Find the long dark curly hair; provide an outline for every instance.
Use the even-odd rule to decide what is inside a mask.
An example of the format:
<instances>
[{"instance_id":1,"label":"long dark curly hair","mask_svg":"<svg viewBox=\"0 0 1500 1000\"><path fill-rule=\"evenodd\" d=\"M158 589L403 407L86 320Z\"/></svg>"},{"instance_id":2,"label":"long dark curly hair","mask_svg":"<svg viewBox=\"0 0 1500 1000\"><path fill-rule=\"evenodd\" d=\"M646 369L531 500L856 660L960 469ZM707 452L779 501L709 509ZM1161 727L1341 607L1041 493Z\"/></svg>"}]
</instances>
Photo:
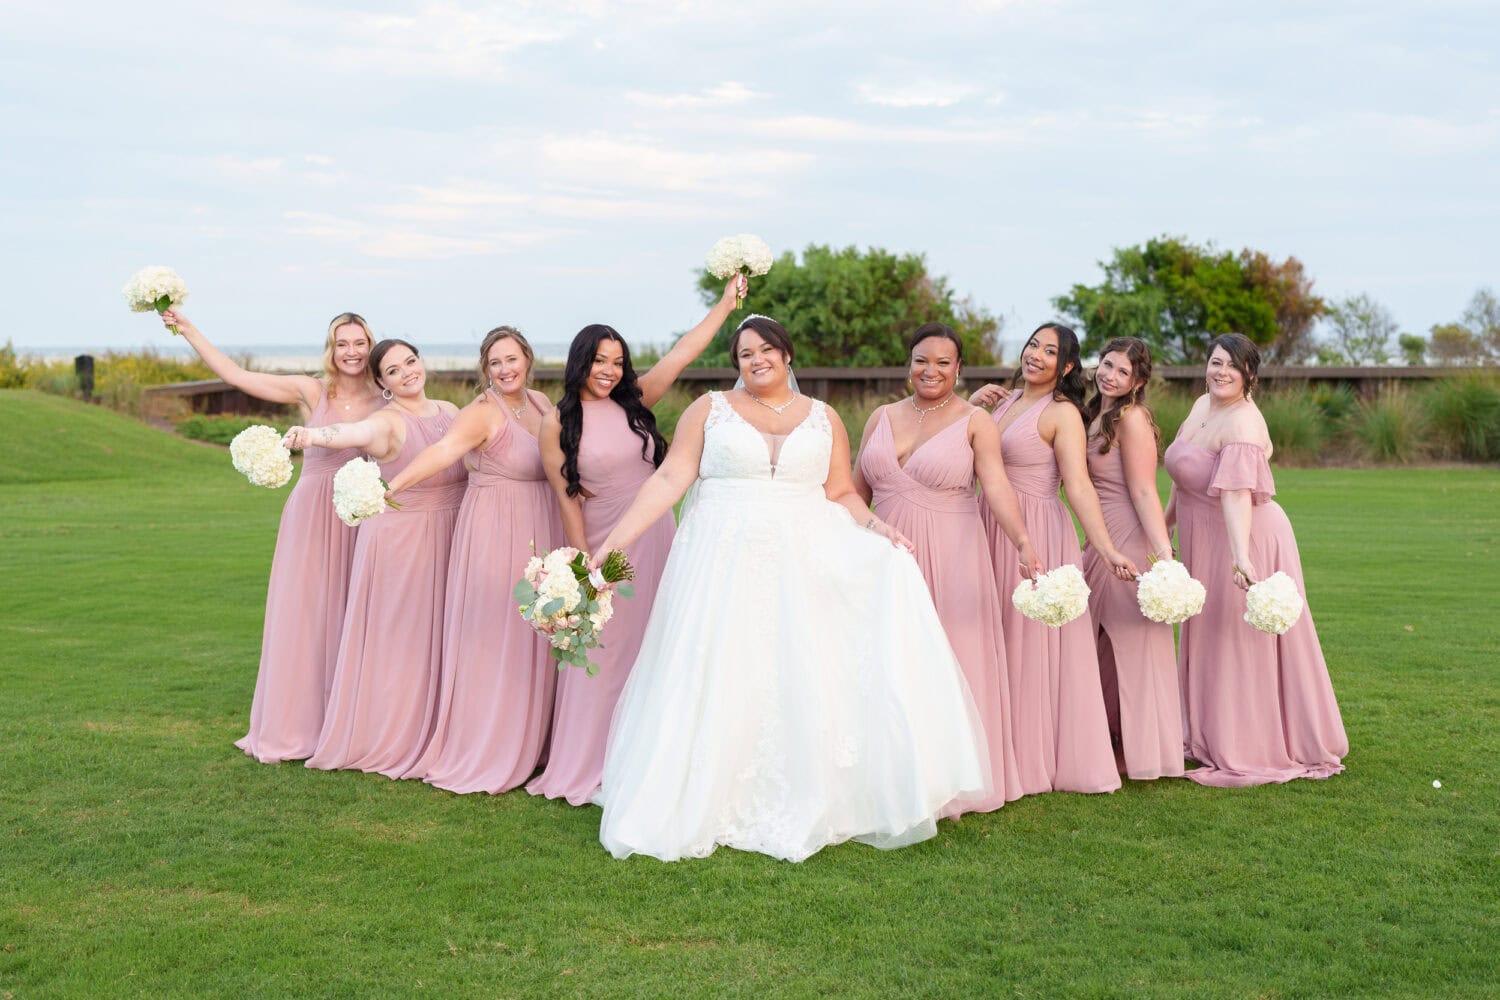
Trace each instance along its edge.
<instances>
[{"instance_id":1,"label":"long dark curly hair","mask_svg":"<svg viewBox=\"0 0 1500 1000\"><path fill-rule=\"evenodd\" d=\"M582 491L578 462L578 451L583 429L583 410L580 392L587 380L601 341L612 340L619 344L623 353L622 375L609 396L625 410L629 427L643 440L642 457L659 468L667 452L667 443L658 429L654 415L644 404L627 343L614 328L601 324L591 324L578 332L570 347L564 373L564 391L557 405L560 427L560 444L564 454L563 473L567 481L567 496L578 496Z\"/></svg>"},{"instance_id":2,"label":"long dark curly hair","mask_svg":"<svg viewBox=\"0 0 1500 1000\"><path fill-rule=\"evenodd\" d=\"M1152 412L1145 402L1146 391L1152 368L1152 359L1149 346L1143 340L1133 337L1117 337L1104 344L1099 353L1101 362L1106 355L1117 352L1125 355L1131 369L1131 378L1140 382L1118 405L1104 411L1100 424L1100 433L1102 440L1101 454L1107 454L1114 445L1119 420L1126 409L1133 406L1141 406L1148 418L1159 443L1161 430L1155 423ZM1096 387L1083 412L1086 427L1091 426L1094 420L1100 417L1104 397Z\"/></svg>"},{"instance_id":3,"label":"long dark curly hair","mask_svg":"<svg viewBox=\"0 0 1500 1000\"><path fill-rule=\"evenodd\" d=\"M1087 383L1080 362L1081 355L1078 337L1071 328L1056 322L1047 322L1035 329L1026 343L1043 331L1050 330L1056 335L1058 342L1057 371L1061 373L1067 368L1066 374L1059 374L1053 393L1053 400L1071 402L1079 412L1086 417L1085 398ZM1012 388L1018 387L1024 379L1024 366L1019 362L1011 383Z\"/></svg>"}]
</instances>

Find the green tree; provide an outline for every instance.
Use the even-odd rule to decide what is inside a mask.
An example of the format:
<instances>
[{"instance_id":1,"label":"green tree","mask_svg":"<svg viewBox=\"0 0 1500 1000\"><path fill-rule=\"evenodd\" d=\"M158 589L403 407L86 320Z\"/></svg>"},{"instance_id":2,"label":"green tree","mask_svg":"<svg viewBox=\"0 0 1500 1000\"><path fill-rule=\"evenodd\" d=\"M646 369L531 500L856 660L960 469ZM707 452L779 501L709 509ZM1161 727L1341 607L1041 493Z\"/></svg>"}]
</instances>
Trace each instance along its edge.
<instances>
[{"instance_id":1,"label":"green tree","mask_svg":"<svg viewBox=\"0 0 1500 1000\"><path fill-rule=\"evenodd\" d=\"M1277 364L1299 364L1312 357L1316 349L1311 333L1318 319L1328 311L1326 302L1312 292L1313 279L1306 275L1303 264L1293 256L1278 264L1262 252L1246 248L1240 252L1239 259L1249 281L1273 306L1279 333L1264 354L1266 362Z\"/></svg>"},{"instance_id":2,"label":"green tree","mask_svg":"<svg viewBox=\"0 0 1500 1000\"><path fill-rule=\"evenodd\" d=\"M1486 354L1483 343L1464 325L1457 323L1438 324L1432 327L1427 350L1436 362L1449 365L1478 363Z\"/></svg>"},{"instance_id":3,"label":"green tree","mask_svg":"<svg viewBox=\"0 0 1500 1000\"><path fill-rule=\"evenodd\" d=\"M1418 335L1404 333L1399 335L1398 342L1402 358L1406 365L1414 367L1420 367L1426 363L1427 341Z\"/></svg>"},{"instance_id":4,"label":"green tree","mask_svg":"<svg viewBox=\"0 0 1500 1000\"><path fill-rule=\"evenodd\" d=\"M1481 288L1475 292L1463 315L1463 324L1483 346L1490 356L1491 361L1500 361L1500 300L1491 288Z\"/></svg>"},{"instance_id":5,"label":"green tree","mask_svg":"<svg viewBox=\"0 0 1500 1000\"><path fill-rule=\"evenodd\" d=\"M1219 332L1241 332L1260 345L1272 343L1280 332L1275 299L1235 254L1189 243L1183 238L1163 236L1140 246L1115 249L1112 261L1100 262L1106 277L1098 286L1074 285L1070 293L1053 299L1055 306L1084 330L1084 353L1096 350L1108 339L1125 335L1140 337L1151 345L1159 363L1176 364L1199 363L1206 358L1208 342Z\"/></svg>"},{"instance_id":6,"label":"green tree","mask_svg":"<svg viewBox=\"0 0 1500 1000\"><path fill-rule=\"evenodd\" d=\"M752 312L771 316L784 325L795 346L797 366L903 366L907 360L906 337L923 322L943 322L953 327L963 339L965 359L968 364L997 364L1000 320L966 298L957 300L945 277L929 275L923 254L896 255L879 248L860 249L808 245L799 263L791 251L782 254L766 276L752 279L749 297L740 310L732 314L698 364L716 366L729 365L728 340L744 316ZM698 283L705 305L718 300L724 282L702 271Z\"/></svg>"},{"instance_id":7,"label":"green tree","mask_svg":"<svg viewBox=\"0 0 1500 1000\"><path fill-rule=\"evenodd\" d=\"M1324 364L1379 365L1390 363L1390 342L1399 332L1398 325L1387 309L1367 294L1361 293L1338 302L1326 309L1331 339L1318 348L1318 358Z\"/></svg>"}]
</instances>

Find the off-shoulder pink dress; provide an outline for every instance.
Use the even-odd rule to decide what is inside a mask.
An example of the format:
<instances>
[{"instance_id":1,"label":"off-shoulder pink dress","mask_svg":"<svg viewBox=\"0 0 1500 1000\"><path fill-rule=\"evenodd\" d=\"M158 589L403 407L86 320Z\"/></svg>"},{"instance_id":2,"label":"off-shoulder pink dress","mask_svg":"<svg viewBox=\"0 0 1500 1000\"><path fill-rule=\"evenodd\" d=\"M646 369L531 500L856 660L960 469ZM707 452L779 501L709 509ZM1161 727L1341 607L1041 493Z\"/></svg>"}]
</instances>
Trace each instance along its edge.
<instances>
[{"instance_id":1,"label":"off-shoulder pink dress","mask_svg":"<svg viewBox=\"0 0 1500 1000\"><path fill-rule=\"evenodd\" d=\"M1250 557L1261 580L1280 570L1293 579L1306 599L1299 553L1290 522L1273 498L1276 490L1265 454L1259 445L1237 442L1212 452L1179 438L1166 450L1165 465L1176 487L1177 534L1183 562L1208 591L1203 612L1181 625L1178 661L1187 736L1186 756L1202 764L1185 775L1200 784L1229 787L1288 781L1295 778L1325 778L1342 771L1348 742L1309 606L1294 626L1281 637L1260 632L1244 621L1245 593L1233 584L1233 560L1220 500L1224 490L1251 490Z\"/></svg>"},{"instance_id":2,"label":"off-shoulder pink dress","mask_svg":"<svg viewBox=\"0 0 1500 1000\"><path fill-rule=\"evenodd\" d=\"M916 558L942 624L967 681L987 737L993 789L988 798L958 801L942 814L950 817L966 811L992 811L1022 796L1021 780L1012 746L1010 694L999 597L974 484L974 456L968 435L969 417L959 419L915 448L902 467L897 458L894 438L887 416L883 412L859 457L860 470L872 490L874 512L913 542Z\"/></svg>"},{"instance_id":3,"label":"off-shoulder pink dress","mask_svg":"<svg viewBox=\"0 0 1500 1000\"><path fill-rule=\"evenodd\" d=\"M1121 744L1126 774L1134 780L1183 775L1182 724L1172 626L1152 621L1140 613L1136 581L1118 579L1109 563L1090 545L1083 552L1084 576L1090 588L1089 608L1096 630L1100 669L1111 733ZM1090 438L1087 458L1090 475L1100 499L1106 527L1114 544L1144 572L1150 563L1151 547L1129 493L1118 443L1102 454L1103 437Z\"/></svg>"},{"instance_id":4,"label":"off-shoulder pink dress","mask_svg":"<svg viewBox=\"0 0 1500 1000\"><path fill-rule=\"evenodd\" d=\"M516 613L512 590L529 559L562 543L563 534L555 498L544 473L537 440L508 413L503 429L489 446L475 451L478 466L471 470L454 534L448 569L437 721L425 752L409 774L448 791L500 793L520 785L532 776L545 749L550 728L557 672L546 641L529 628ZM489 389L495 405L506 405Z\"/></svg>"},{"instance_id":5,"label":"off-shoulder pink dress","mask_svg":"<svg viewBox=\"0 0 1500 1000\"><path fill-rule=\"evenodd\" d=\"M234 745L263 763L305 759L315 751L338 648L356 532L339 520L332 507L333 474L358 452L352 448L334 451L311 448L304 452L300 474L285 503L279 527L268 587L261 654L247 734ZM340 418L325 395L308 418L305 426L320 427L347 419L360 420L384 404L379 398Z\"/></svg>"},{"instance_id":6,"label":"off-shoulder pink dress","mask_svg":"<svg viewBox=\"0 0 1500 1000\"><path fill-rule=\"evenodd\" d=\"M613 617L602 632L603 648L591 651L591 660L601 668L593 677L576 668L565 669L558 679L551 740L546 768L525 787L532 794L565 799L572 805L588 804L601 782L607 738L616 703L637 657L676 526L670 510L644 532L627 554L635 571L634 598L615 600ZM624 409L608 398L583 401L583 425L578 458L581 485L591 495L582 503L585 532L591 550L601 545L656 467L643 453L643 440L629 427Z\"/></svg>"},{"instance_id":7,"label":"off-shoulder pink dress","mask_svg":"<svg viewBox=\"0 0 1500 1000\"><path fill-rule=\"evenodd\" d=\"M1088 613L1056 629L1025 618L1014 606L1010 598L1020 581L1019 554L985 505L981 509L1001 603L1013 722L1013 742L1024 795L1052 790L1094 793L1116 791L1121 785L1109 739L1092 622ZM1049 571L1065 563L1080 564L1081 556L1073 521L1059 497L1060 475L1052 448L1039 438L1038 422L1047 405L1067 405L1043 397L1004 430L1001 450L1006 472L1015 491L1033 548ZM1018 389L992 415L996 421L1022 398Z\"/></svg>"},{"instance_id":8,"label":"off-shoulder pink dress","mask_svg":"<svg viewBox=\"0 0 1500 1000\"><path fill-rule=\"evenodd\" d=\"M389 510L359 525L342 636L322 731L308 767L320 769L357 769L397 778L405 776L426 746L436 714L437 681L441 659L444 596L451 539L467 479L461 461L402 494L400 510ZM382 478L389 482L426 447L441 438L455 417L446 407L421 418L392 405L406 422L406 440L398 457L381 465Z\"/></svg>"}]
</instances>

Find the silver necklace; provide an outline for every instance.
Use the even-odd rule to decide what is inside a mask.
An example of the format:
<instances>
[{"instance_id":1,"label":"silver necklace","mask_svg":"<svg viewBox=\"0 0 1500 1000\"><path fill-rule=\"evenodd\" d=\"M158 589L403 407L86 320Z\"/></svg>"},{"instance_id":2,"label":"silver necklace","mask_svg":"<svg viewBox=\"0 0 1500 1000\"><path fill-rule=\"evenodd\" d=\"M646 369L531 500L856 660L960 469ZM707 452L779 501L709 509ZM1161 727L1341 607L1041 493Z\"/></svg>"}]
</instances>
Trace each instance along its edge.
<instances>
[{"instance_id":1,"label":"silver necklace","mask_svg":"<svg viewBox=\"0 0 1500 1000\"><path fill-rule=\"evenodd\" d=\"M754 401L780 415L785 410L798 398L798 394L794 392L790 398L782 404L778 405L771 404L745 389L746 394Z\"/></svg>"},{"instance_id":2,"label":"silver necklace","mask_svg":"<svg viewBox=\"0 0 1500 1000\"><path fill-rule=\"evenodd\" d=\"M925 419L925 416L948 405L955 397L952 393L940 403L923 410L922 408L917 405L915 394L911 398L912 406L919 414L918 422L920 426Z\"/></svg>"}]
</instances>

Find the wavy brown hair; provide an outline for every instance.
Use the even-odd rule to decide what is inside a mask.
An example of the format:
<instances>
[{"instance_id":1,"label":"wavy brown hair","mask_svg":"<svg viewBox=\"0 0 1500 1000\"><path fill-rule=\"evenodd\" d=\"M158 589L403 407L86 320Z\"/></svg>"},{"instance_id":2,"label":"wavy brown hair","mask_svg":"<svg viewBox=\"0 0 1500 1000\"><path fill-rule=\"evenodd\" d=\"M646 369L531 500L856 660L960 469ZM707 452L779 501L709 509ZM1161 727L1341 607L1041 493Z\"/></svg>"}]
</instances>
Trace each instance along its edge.
<instances>
[{"instance_id":1,"label":"wavy brown hair","mask_svg":"<svg viewBox=\"0 0 1500 1000\"><path fill-rule=\"evenodd\" d=\"M1149 407L1145 402L1147 386L1152 370L1152 360L1149 346L1143 340L1133 337L1119 337L1111 340L1102 347L1099 354L1100 360L1110 353L1123 353L1131 367L1131 379L1139 382L1124 400L1107 410L1103 409L1103 395L1096 387L1083 412L1086 427L1091 426L1095 418L1100 419L1101 454L1108 454L1115 442L1119 421L1125 409L1137 406L1143 409L1151 425L1156 441L1160 443L1160 430Z\"/></svg>"}]
</instances>

